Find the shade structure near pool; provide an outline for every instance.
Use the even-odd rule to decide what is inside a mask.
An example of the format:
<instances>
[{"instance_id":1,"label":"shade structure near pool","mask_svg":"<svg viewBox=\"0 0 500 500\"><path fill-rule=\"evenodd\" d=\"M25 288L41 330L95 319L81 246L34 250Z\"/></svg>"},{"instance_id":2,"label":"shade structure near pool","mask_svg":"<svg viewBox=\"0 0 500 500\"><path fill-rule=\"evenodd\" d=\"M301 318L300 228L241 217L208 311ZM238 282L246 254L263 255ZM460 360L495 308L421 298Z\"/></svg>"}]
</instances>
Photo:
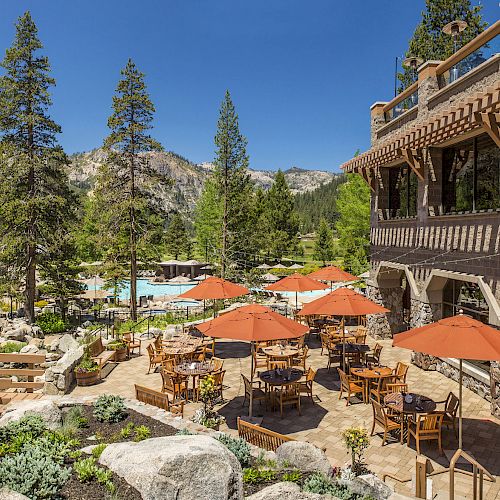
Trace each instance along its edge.
<instances>
[{"instance_id":1,"label":"shade structure near pool","mask_svg":"<svg viewBox=\"0 0 500 500\"><path fill-rule=\"evenodd\" d=\"M251 373L251 377L253 382L253 356L254 342L298 338L305 334L310 328L285 317L264 306L257 304L250 304L252 305L243 306L212 320L196 325L196 328L204 334L213 337L251 342L252 353L251 360L252 364ZM249 415L252 416L253 404L252 395L250 395Z\"/></svg>"},{"instance_id":2,"label":"shade structure near pool","mask_svg":"<svg viewBox=\"0 0 500 500\"><path fill-rule=\"evenodd\" d=\"M198 300L219 299L225 299L238 297L250 293L249 289L243 286L231 282L218 277L211 276L191 289L179 295L180 298L189 298Z\"/></svg>"}]
</instances>

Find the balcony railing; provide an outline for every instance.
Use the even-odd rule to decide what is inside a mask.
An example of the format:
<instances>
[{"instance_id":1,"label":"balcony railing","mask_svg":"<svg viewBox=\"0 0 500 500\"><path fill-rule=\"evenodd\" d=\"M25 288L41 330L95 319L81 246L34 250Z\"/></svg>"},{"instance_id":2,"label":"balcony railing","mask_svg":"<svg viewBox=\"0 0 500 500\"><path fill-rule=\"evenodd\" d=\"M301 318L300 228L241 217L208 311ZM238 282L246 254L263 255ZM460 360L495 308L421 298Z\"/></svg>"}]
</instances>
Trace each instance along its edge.
<instances>
[{"instance_id":1,"label":"balcony railing","mask_svg":"<svg viewBox=\"0 0 500 500\"><path fill-rule=\"evenodd\" d=\"M384 107L385 121L388 123L414 107L418 104L418 84L416 81L406 89Z\"/></svg>"}]
</instances>

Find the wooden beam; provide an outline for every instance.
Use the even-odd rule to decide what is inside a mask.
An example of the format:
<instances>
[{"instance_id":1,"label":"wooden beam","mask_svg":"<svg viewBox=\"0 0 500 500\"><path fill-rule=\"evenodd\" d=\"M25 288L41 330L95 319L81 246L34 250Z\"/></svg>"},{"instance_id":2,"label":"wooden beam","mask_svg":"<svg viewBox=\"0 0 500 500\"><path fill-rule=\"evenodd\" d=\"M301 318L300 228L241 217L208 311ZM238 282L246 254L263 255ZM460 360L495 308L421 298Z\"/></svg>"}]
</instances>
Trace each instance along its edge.
<instances>
[{"instance_id":1,"label":"wooden beam","mask_svg":"<svg viewBox=\"0 0 500 500\"><path fill-rule=\"evenodd\" d=\"M480 112L474 114L476 121L480 123L482 127L494 141L499 148L500 146L500 134L499 123L496 118L497 113L478 113Z\"/></svg>"},{"instance_id":2,"label":"wooden beam","mask_svg":"<svg viewBox=\"0 0 500 500\"><path fill-rule=\"evenodd\" d=\"M423 173L424 171L424 164L421 150L413 150L408 148L406 149L401 149L401 154L405 159L411 168L415 173L420 180L424 181Z\"/></svg>"},{"instance_id":3,"label":"wooden beam","mask_svg":"<svg viewBox=\"0 0 500 500\"><path fill-rule=\"evenodd\" d=\"M370 173L369 169L360 169L359 174L360 174L362 178L373 192L375 192L375 180L373 176Z\"/></svg>"}]
</instances>

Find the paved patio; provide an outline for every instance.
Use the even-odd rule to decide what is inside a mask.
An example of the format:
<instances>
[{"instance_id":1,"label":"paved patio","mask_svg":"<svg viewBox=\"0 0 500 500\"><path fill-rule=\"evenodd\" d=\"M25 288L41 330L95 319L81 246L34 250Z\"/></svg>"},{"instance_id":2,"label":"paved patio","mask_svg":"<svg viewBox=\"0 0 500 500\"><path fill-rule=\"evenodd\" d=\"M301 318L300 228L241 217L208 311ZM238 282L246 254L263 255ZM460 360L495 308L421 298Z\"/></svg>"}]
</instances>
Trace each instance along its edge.
<instances>
[{"instance_id":1,"label":"paved patio","mask_svg":"<svg viewBox=\"0 0 500 500\"><path fill-rule=\"evenodd\" d=\"M346 408L345 399L339 400L339 383L336 369L326 370L327 356L320 354L319 342L311 338L309 364L318 371L314 386L315 402L311 403L310 398L302 397L302 416L298 416L296 408L288 407L282 420L277 412L264 411L264 407L256 403L254 413L263 417L262 426L301 440L307 440L321 447L326 447L326 452L332 463L341 465L349 461L349 456L341 441L341 431L350 426L362 426L371 429L372 421L372 407L352 398L353 404ZM464 388L464 449L470 453L493 474L498 478L496 483L485 482L485 498L491 499L500 498L500 421L490 414L489 403L469 390ZM248 414L248 407L242 408L244 390L240 373L249 374L250 368L249 345L241 342L217 341L217 356L225 360L224 367L226 371L224 395L226 402L217 409L226 417L227 423L222 430L236 434L236 416ZM141 355L117 366L101 384L89 388L77 387L72 391L74 395L112 393L134 398L134 383L157 389L161 389L161 377L159 373L147 374L148 360L144 343ZM382 447L382 438L375 434L365 455L366 463L370 469L381 477L385 474L390 474L402 479L409 479L414 471L416 453L413 439L410 448L395 439ZM410 390L430 397L437 401L445 399L450 391L458 393L458 384L436 372L426 372L411 364L407 378ZM381 358L383 364L394 368L397 361L410 362L410 351L391 347L391 340L381 341L384 347ZM422 453L431 459L435 470L441 470L449 465L449 456L439 456L436 442L422 444ZM456 495L468 498L472 498L472 478L458 473L456 480ZM443 449L454 451L458 444L452 430L443 429ZM448 474L440 474L433 477L434 492L448 492ZM410 482L399 484L388 478L388 483L394 485L399 493L410 494ZM185 406L185 418L191 417L200 404L190 403ZM373 339L368 339L370 345L374 344Z\"/></svg>"}]
</instances>

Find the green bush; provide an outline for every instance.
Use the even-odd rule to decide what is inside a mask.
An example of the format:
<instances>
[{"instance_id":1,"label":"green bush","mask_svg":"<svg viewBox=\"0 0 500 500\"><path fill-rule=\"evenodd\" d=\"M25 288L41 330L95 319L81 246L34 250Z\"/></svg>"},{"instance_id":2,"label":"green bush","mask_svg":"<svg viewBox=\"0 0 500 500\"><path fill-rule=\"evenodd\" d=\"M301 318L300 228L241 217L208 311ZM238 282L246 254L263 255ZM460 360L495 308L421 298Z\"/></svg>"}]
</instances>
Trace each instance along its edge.
<instances>
[{"instance_id":1,"label":"green bush","mask_svg":"<svg viewBox=\"0 0 500 500\"><path fill-rule=\"evenodd\" d=\"M4 444L10 441L19 434L30 434L33 439L42 435L47 428L44 420L40 415L32 414L27 414L19 420L11 422L4 426L0 426L0 443Z\"/></svg>"},{"instance_id":2,"label":"green bush","mask_svg":"<svg viewBox=\"0 0 500 500\"><path fill-rule=\"evenodd\" d=\"M126 412L124 402L124 398L114 395L108 395L104 394L99 397L94 404L94 409L93 414L96 419L101 422L118 422L122 420L126 417Z\"/></svg>"},{"instance_id":3,"label":"green bush","mask_svg":"<svg viewBox=\"0 0 500 500\"><path fill-rule=\"evenodd\" d=\"M288 472L284 473L282 477L282 481L294 482L295 483L300 483L301 477L302 479L302 474L299 470L295 469L295 470Z\"/></svg>"},{"instance_id":4,"label":"green bush","mask_svg":"<svg viewBox=\"0 0 500 500\"><path fill-rule=\"evenodd\" d=\"M117 350L126 349L127 346L126 343L120 340L114 340L110 342L109 342L106 347L109 350Z\"/></svg>"},{"instance_id":5,"label":"green bush","mask_svg":"<svg viewBox=\"0 0 500 500\"><path fill-rule=\"evenodd\" d=\"M252 467L243 469L243 482L249 484L257 484L265 482L269 482L275 479L277 474L276 471L269 469L260 469Z\"/></svg>"},{"instance_id":6,"label":"green bush","mask_svg":"<svg viewBox=\"0 0 500 500\"><path fill-rule=\"evenodd\" d=\"M236 438L226 434L222 434L216 438L223 444L235 455L242 467L245 467L249 465L251 456L250 451L250 447L244 439L240 438Z\"/></svg>"},{"instance_id":7,"label":"green bush","mask_svg":"<svg viewBox=\"0 0 500 500\"><path fill-rule=\"evenodd\" d=\"M67 326L60 315L55 313L47 312L39 315L36 319L36 323L41 329L44 334L49 334L62 333L67 330Z\"/></svg>"},{"instance_id":8,"label":"green bush","mask_svg":"<svg viewBox=\"0 0 500 500\"><path fill-rule=\"evenodd\" d=\"M124 438L122 439L127 439L131 437L134 430L134 423L132 422L128 422L120 431L120 437Z\"/></svg>"},{"instance_id":9,"label":"green bush","mask_svg":"<svg viewBox=\"0 0 500 500\"><path fill-rule=\"evenodd\" d=\"M15 342L7 342L2 346L0 346L0 353L16 353L20 351L23 347L27 345L26 343L22 342L21 343Z\"/></svg>"},{"instance_id":10,"label":"green bush","mask_svg":"<svg viewBox=\"0 0 500 500\"><path fill-rule=\"evenodd\" d=\"M314 473L304 481L303 488L304 492L316 493L325 495L329 494L341 500L355 500L361 497L360 496L350 491L347 486L340 485L330 478L321 473Z\"/></svg>"},{"instance_id":11,"label":"green bush","mask_svg":"<svg viewBox=\"0 0 500 500\"><path fill-rule=\"evenodd\" d=\"M104 450L107 446L107 444L103 443L101 443L97 445L92 449L92 455L95 459L99 459L100 456Z\"/></svg>"},{"instance_id":12,"label":"green bush","mask_svg":"<svg viewBox=\"0 0 500 500\"><path fill-rule=\"evenodd\" d=\"M40 301L36 301L34 304L35 307L41 308L45 307L49 304L48 301L44 300L38 300Z\"/></svg>"},{"instance_id":13,"label":"green bush","mask_svg":"<svg viewBox=\"0 0 500 500\"><path fill-rule=\"evenodd\" d=\"M71 427L75 429L83 428L88 426L88 419L84 415L83 405L77 405L70 408L66 413L63 418L63 427Z\"/></svg>"},{"instance_id":14,"label":"green bush","mask_svg":"<svg viewBox=\"0 0 500 500\"><path fill-rule=\"evenodd\" d=\"M95 479L101 484L105 486L108 491L113 492L115 491L115 487L112 481L112 472L98 466L97 466L95 457L84 458L74 463L74 469L80 482L89 482Z\"/></svg>"},{"instance_id":15,"label":"green bush","mask_svg":"<svg viewBox=\"0 0 500 500\"><path fill-rule=\"evenodd\" d=\"M135 434L134 441L137 442L147 439L151 437L151 430L146 426L142 425L140 426L136 426L135 429Z\"/></svg>"},{"instance_id":16,"label":"green bush","mask_svg":"<svg viewBox=\"0 0 500 500\"><path fill-rule=\"evenodd\" d=\"M31 446L19 453L5 457L0 462L0 484L25 495L34 500L43 499L50 499L57 498L59 491L70 477L70 469L64 467L53 461L50 457L46 456L42 450L35 446Z\"/></svg>"}]
</instances>

